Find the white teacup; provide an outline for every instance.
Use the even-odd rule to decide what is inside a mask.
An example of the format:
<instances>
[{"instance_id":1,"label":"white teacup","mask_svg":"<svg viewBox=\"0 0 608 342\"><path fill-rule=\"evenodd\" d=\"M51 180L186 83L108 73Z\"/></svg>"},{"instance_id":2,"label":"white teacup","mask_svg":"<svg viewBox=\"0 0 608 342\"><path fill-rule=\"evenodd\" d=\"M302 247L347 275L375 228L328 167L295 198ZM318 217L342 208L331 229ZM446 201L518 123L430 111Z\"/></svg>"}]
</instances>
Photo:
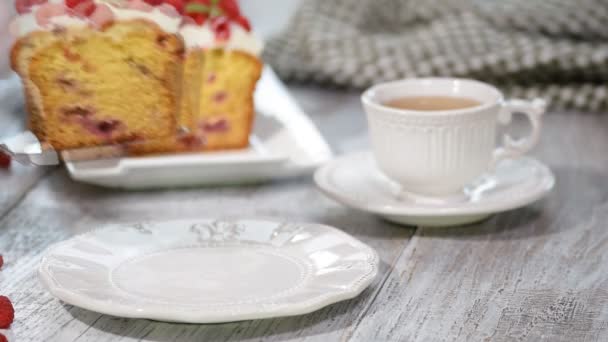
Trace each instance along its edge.
<instances>
[{"instance_id":1,"label":"white teacup","mask_svg":"<svg viewBox=\"0 0 608 342\"><path fill-rule=\"evenodd\" d=\"M466 185L493 168L496 163L505 158L516 158L528 152L539 141L542 115L545 111L545 102L539 98L533 101L517 100L505 101L501 92L491 85L474 80L453 78L418 78L385 83L374 86L364 92L361 98L367 114L373 153L378 166L385 175L402 186L404 192L433 198L461 195ZM384 105L388 101L399 98L414 96L447 96L474 99L481 105L462 109L429 111L398 109ZM532 124L532 132L526 139L515 140L506 134L503 139L503 146L496 148L496 128L498 123L509 124L512 113L526 113Z\"/></svg>"}]
</instances>

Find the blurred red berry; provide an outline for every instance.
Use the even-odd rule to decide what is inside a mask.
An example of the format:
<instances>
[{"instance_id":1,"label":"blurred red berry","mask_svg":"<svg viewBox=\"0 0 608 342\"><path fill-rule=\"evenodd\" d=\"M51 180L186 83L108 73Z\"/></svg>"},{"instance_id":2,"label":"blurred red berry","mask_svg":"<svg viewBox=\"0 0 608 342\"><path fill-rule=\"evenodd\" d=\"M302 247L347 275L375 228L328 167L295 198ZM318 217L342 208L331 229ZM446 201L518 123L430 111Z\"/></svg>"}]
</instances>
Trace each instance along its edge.
<instances>
[{"instance_id":1,"label":"blurred red berry","mask_svg":"<svg viewBox=\"0 0 608 342\"><path fill-rule=\"evenodd\" d=\"M143 1L149 4L149 5L156 6L160 5L165 2L162 0L145 0Z\"/></svg>"},{"instance_id":2,"label":"blurred red berry","mask_svg":"<svg viewBox=\"0 0 608 342\"><path fill-rule=\"evenodd\" d=\"M0 296L0 329L8 329L14 320L14 308L9 298L5 296Z\"/></svg>"},{"instance_id":3,"label":"blurred red berry","mask_svg":"<svg viewBox=\"0 0 608 342\"><path fill-rule=\"evenodd\" d=\"M4 256L0 255L0 269L1 269L4 263L3 257Z\"/></svg>"},{"instance_id":4,"label":"blurred red berry","mask_svg":"<svg viewBox=\"0 0 608 342\"><path fill-rule=\"evenodd\" d=\"M0 342L8 342L8 340L6 336L0 333Z\"/></svg>"},{"instance_id":5,"label":"blurred red berry","mask_svg":"<svg viewBox=\"0 0 608 342\"><path fill-rule=\"evenodd\" d=\"M8 169L10 167L11 163L11 157L3 152L1 150L0 152L0 168Z\"/></svg>"},{"instance_id":6,"label":"blurred red berry","mask_svg":"<svg viewBox=\"0 0 608 342\"><path fill-rule=\"evenodd\" d=\"M222 0L219 5L219 6L222 10L224 14L225 15L231 19L233 19L237 18L241 16L240 10L238 4L236 0Z\"/></svg>"},{"instance_id":7,"label":"blurred red berry","mask_svg":"<svg viewBox=\"0 0 608 342\"><path fill-rule=\"evenodd\" d=\"M251 26L249 21L246 17L242 16L240 16L238 17L233 19L235 22L247 31L251 31Z\"/></svg>"},{"instance_id":8,"label":"blurred red berry","mask_svg":"<svg viewBox=\"0 0 608 342\"><path fill-rule=\"evenodd\" d=\"M219 16L221 17L216 17L212 19L211 23L211 27L212 29L215 33L216 39L221 40L225 40L229 38L230 36L230 27L228 18L223 16Z\"/></svg>"},{"instance_id":9,"label":"blurred red berry","mask_svg":"<svg viewBox=\"0 0 608 342\"><path fill-rule=\"evenodd\" d=\"M207 21L208 17L208 15L199 13L193 13L195 14L190 14L190 16L198 25L202 25Z\"/></svg>"},{"instance_id":10,"label":"blurred red berry","mask_svg":"<svg viewBox=\"0 0 608 342\"><path fill-rule=\"evenodd\" d=\"M65 5L68 7L73 9L74 8L82 2L84 1L82 0L65 0Z\"/></svg>"},{"instance_id":11,"label":"blurred red berry","mask_svg":"<svg viewBox=\"0 0 608 342\"><path fill-rule=\"evenodd\" d=\"M94 13L97 8L97 6L93 0L84 0L86 1L81 1L81 3L75 6L73 9L76 14L81 17L89 17Z\"/></svg>"}]
</instances>

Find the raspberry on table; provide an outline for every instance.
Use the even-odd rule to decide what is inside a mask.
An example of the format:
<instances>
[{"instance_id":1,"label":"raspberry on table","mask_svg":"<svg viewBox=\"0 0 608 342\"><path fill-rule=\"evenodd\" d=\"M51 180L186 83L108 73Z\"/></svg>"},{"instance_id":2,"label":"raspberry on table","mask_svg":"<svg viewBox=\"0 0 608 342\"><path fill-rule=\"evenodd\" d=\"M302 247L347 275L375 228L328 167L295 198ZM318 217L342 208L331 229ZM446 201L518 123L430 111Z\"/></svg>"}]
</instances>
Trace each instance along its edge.
<instances>
[{"instance_id":1,"label":"raspberry on table","mask_svg":"<svg viewBox=\"0 0 608 342\"><path fill-rule=\"evenodd\" d=\"M8 169L10 167L11 163L11 157L3 152L1 150L0 152L0 168Z\"/></svg>"},{"instance_id":2,"label":"raspberry on table","mask_svg":"<svg viewBox=\"0 0 608 342\"><path fill-rule=\"evenodd\" d=\"M14 308L9 298L5 296L0 296L0 329L8 329L14 320Z\"/></svg>"}]
</instances>

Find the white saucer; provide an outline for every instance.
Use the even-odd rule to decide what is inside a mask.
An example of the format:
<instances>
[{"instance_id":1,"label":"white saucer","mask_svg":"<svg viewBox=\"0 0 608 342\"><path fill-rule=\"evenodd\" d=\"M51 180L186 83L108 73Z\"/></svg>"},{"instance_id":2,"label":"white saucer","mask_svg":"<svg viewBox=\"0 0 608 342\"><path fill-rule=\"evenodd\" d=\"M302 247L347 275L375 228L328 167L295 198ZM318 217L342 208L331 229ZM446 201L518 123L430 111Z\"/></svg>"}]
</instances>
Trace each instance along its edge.
<instances>
[{"instance_id":1,"label":"white saucer","mask_svg":"<svg viewBox=\"0 0 608 342\"><path fill-rule=\"evenodd\" d=\"M321 167L315 174L315 182L322 192L331 198L347 206L379 215L390 221L402 224L428 226L445 226L466 224L482 220L492 214L521 207L540 199L552 189L555 183L554 176L547 166L532 158L523 158L515 160L507 160L500 163L492 174L485 175L466 188L461 200L429 202L402 196L398 185L386 178L377 168L370 151L354 153L338 158Z\"/></svg>"},{"instance_id":2,"label":"white saucer","mask_svg":"<svg viewBox=\"0 0 608 342\"><path fill-rule=\"evenodd\" d=\"M213 323L304 314L317 310L327 305L359 295L372 281L377 274L379 260L374 250L347 234L335 228L316 224L285 223L257 219L228 221L192 220L113 225L62 242L50 248L41 262L39 273L42 282L53 295L67 303L90 310L121 317L142 318L174 322Z\"/></svg>"}]
</instances>

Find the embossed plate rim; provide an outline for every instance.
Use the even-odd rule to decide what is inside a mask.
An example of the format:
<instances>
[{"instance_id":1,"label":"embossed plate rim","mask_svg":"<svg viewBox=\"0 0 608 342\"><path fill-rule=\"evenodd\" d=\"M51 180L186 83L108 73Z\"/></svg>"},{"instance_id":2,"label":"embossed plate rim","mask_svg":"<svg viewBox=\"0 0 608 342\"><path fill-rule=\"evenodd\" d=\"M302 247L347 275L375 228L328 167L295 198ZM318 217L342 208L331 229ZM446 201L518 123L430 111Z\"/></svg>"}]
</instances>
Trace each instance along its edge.
<instances>
[{"instance_id":1,"label":"embossed plate rim","mask_svg":"<svg viewBox=\"0 0 608 342\"><path fill-rule=\"evenodd\" d=\"M50 293L62 301L85 309L119 317L152 319L161 321L195 323L215 323L298 315L309 313L336 302L356 297L371 283L377 274L379 261L377 253L370 247L339 229L321 224L311 223L287 222L264 218L246 218L242 219L220 220L207 219L159 221L150 224L162 227L145 226L141 229L159 229L170 224L213 223L218 222L225 223L272 225L267 227L267 237L261 233L256 239L267 239L266 243L256 244L260 246L291 249L289 253L303 253L303 257L307 255L305 250L297 251L298 245L290 241L302 232L310 233L306 239L311 239L326 233L353 248L361 257L356 260L356 266L345 270L339 268L335 270L341 279L336 283L334 278L328 281L315 272L326 268L315 266L310 277L311 281L306 280L301 288L296 289L296 294L312 288L318 289L295 303L288 303L291 294L263 303L255 303L255 311L252 304L245 304L241 308L237 304L228 306L216 305L207 305L187 307L155 303L137 302L133 305L133 298L129 297L129 304L120 303L93 298L57 283L53 276L53 257L61 254L62 249L69 252L70 244L81 243L105 231L115 233L119 229L136 225L126 223L105 225L89 232L78 235L49 247L45 253L38 270L41 281ZM236 237L236 244L230 244L226 246L241 246L245 249L254 240ZM223 242L210 239L204 244L196 245L204 248L221 246ZM279 231L278 236L275 232L292 224L295 230ZM287 234L287 240L281 241L281 234ZM346 254L342 256L344 264L348 264L344 258L351 254ZM319 291L323 286L327 286L327 291ZM329 250L327 246L320 250ZM98 246L108 247L102 243ZM135 246L143 249L144 246Z\"/></svg>"}]
</instances>

